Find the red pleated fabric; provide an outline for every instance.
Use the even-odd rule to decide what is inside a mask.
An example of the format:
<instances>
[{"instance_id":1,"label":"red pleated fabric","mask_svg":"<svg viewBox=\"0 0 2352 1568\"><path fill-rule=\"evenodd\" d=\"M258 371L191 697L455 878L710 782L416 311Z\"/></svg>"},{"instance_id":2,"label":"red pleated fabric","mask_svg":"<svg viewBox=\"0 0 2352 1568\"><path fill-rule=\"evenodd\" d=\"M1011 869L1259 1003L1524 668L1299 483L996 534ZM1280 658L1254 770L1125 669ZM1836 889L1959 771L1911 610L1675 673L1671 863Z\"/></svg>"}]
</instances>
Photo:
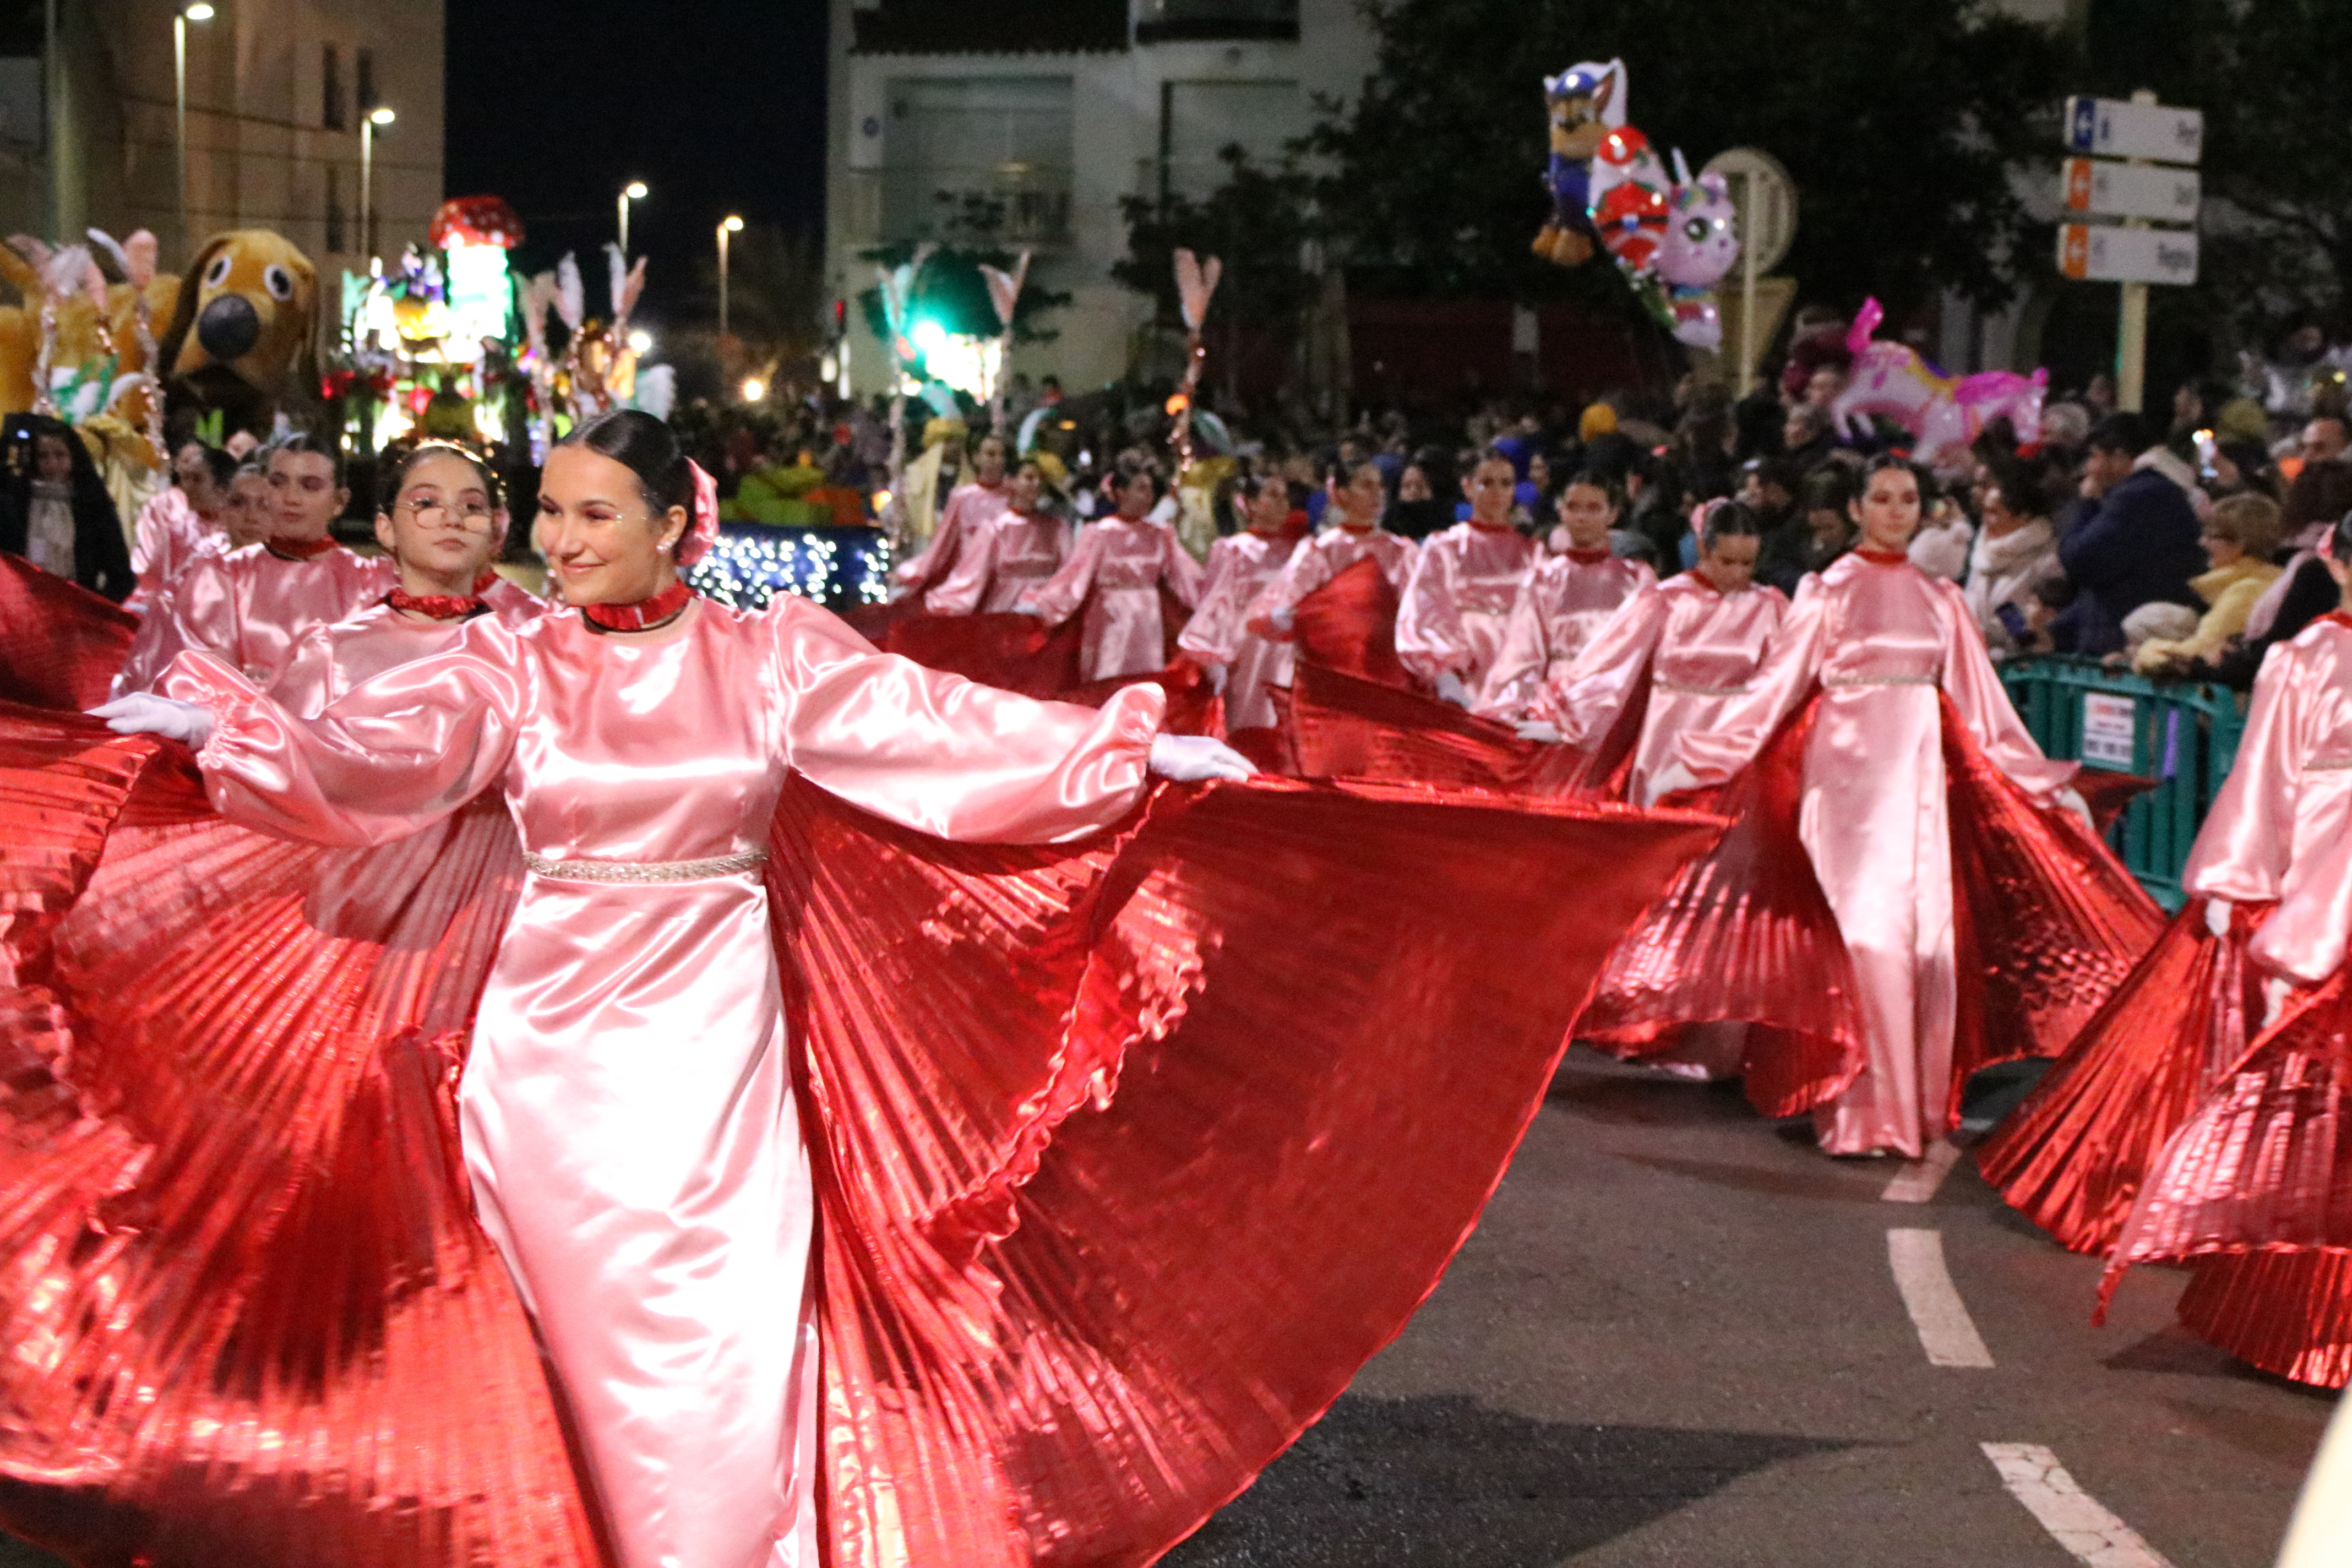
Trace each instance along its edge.
<instances>
[{"instance_id":1,"label":"red pleated fabric","mask_svg":"<svg viewBox=\"0 0 2352 1568\"><path fill-rule=\"evenodd\" d=\"M1980 1144L1976 1156L1985 1179L2016 1209L2072 1251L2103 1255L2113 1247L2151 1163L2219 1076L2245 1052L2249 1019L2262 1016L2258 978L2244 963L2245 944L2272 906L2242 906L2234 910L2230 938L2215 939L2207 929L2204 901L2192 899L2022 1103Z\"/></svg>"},{"instance_id":2,"label":"red pleated fabric","mask_svg":"<svg viewBox=\"0 0 2352 1568\"><path fill-rule=\"evenodd\" d=\"M960 1271L925 1213L963 1178L914 1183L942 1123L972 1125L966 1101L941 1118L919 1029L982 1031L993 1003L975 994L961 1024L940 1003L902 1020L896 965L828 997L853 972L796 984L820 1127L829 1523L835 1567L1147 1564L1242 1488L1336 1397L1362 1362L1401 1329L1470 1228L1549 1081L1571 1011L1610 945L1658 886L1719 824L1594 808L1479 809L1431 792L1265 784L1218 787L1156 811L1121 858L1108 942L1093 954L1083 995L1192 993L1181 1019L1138 1030L1122 1054L1072 1055L1041 1105L1082 1104L1060 1122L1014 1199L1015 1226ZM863 881L807 889L805 930L867 933ZM1532 857L1575 882L1575 900L1525 873ZM803 937L786 953L798 965L830 947Z\"/></svg>"},{"instance_id":3,"label":"red pleated fabric","mask_svg":"<svg viewBox=\"0 0 2352 1568\"><path fill-rule=\"evenodd\" d=\"M1098 708L1121 688L1147 682L1160 687L1168 700L1162 721L1162 729L1174 733L1198 735L1221 735L1223 731L1223 706L1202 668L1188 659L1177 658L1160 670L1087 682L1057 693L1056 700Z\"/></svg>"},{"instance_id":4,"label":"red pleated fabric","mask_svg":"<svg viewBox=\"0 0 2352 1568\"><path fill-rule=\"evenodd\" d=\"M771 871L820 1202L826 1521L834 1565L1148 1563L1232 1495L1320 1411L1435 1283L1542 1097L1570 1008L1622 927L1720 822L1596 809L1487 810L1435 794L1266 784L1163 793L1144 820L1088 843L1049 848L953 846L889 828L803 786L787 793ZM41 945L58 979L47 1072L10 1077L0 1129L0 1522L86 1563L328 1568L593 1568L601 1554L525 1318L469 1208L449 1091L520 867L502 811L480 802L436 831L368 851L324 851L263 839L202 817L152 742L96 736L88 721L0 714L0 847L79 899ZM1524 874L1531 855L1577 879L1580 899L1561 901Z\"/></svg>"},{"instance_id":5,"label":"red pleated fabric","mask_svg":"<svg viewBox=\"0 0 2352 1568\"><path fill-rule=\"evenodd\" d=\"M141 618L68 580L41 570L19 556L0 552L0 700L78 712L106 701L112 679L127 655Z\"/></svg>"},{"instance_id":6,"label":"red pleated fabric","mask_svg":"<svg viewBox=\"0 0 2352 1568\"><path fill-rule=\"evenodd\" d=\"M2086 767L2077 773L2074 785L2090 810L2095 828L2103 835L2109 831L2132 799L2154 790L2162 781L2158 778L2123 773Z\"/></svg>"},{"instance_id":7,"label":"red pleated fabric","mask_svg":"<svg viewBox=\"0 0 2352 1568\"><path fill-rule=\"evenodd\" d=\"M1294 611L1293 637L1298 651L1298 665L1316 664L1384 685L1409 689L1413 686L1395 650L1394 631L1399 605L1397 595L1373 557L1368 556L1352 563L1299 601Z\"/></svg>"},{"instance_id":8,"label":"red pleated fabric","mask_svg":"<svg viewBox=\"0 0 2352 1568\"><path fill-rule=\"evenodd\" d=\"M1084 616L1076 616L1050 628L1035 616L1013 614L938 616L907 615L887 625L886 648L930 668L950 671L983 683L1037 698L1053 698L1078 684Z\"/></svg>"},{"instance_id":9,"label":"red pleated fabric","mask_svg":"<svg viewBox=\"0 0 2352 1568\"><path fill-rule=\"evenodd\" d=\"M2180 1323L2189 1331L2255 1367L2290 1380L2336 1390L2352 1384L2352 1249L2332 1247L2212 1255L2199 1260L2176 1309Z\"/></svg>"},{"instance_id":10,"label":"red pleated fabric","mask_svg":"<svg viewBox=\"0 0 2352 1568\"><path fill-rule=\"evenodd\" d=\"M1744 1092L1762 1115L1797 1115L1835 1099L1863 1069L1864 1039L1852 961L1798 832L1805 750L1817 704L1807 703L1733 784L1706 793L1703 805L1734 824L1712 850L1686 864L1612 955L1575 1029L1576 1037L1633 1059L1673 1047L1683 1025L1747 1022L1741 1066Z\"/></svg>"},{"instance_id":11,"label":"red pleated fabric","mask_svg":"<svg viewBox=\"0 0 2352 1568\"><path fill-rule=\"evenodd\" d=\"M1423 784L1547 796L1576 794L1584 761L1574 752L1520 740L1510 726L1470 714L1450 703L1301 658L1295 669L1288 707L1292 741L1303 776ZM1370 563L1359 562L1343 578Z\"/></svg>"},{"instance_id":12,"label":"red pleated fabric","mask_svg":"<svg viewBox=\"0 0 2352 1568\"><path fill-rule=\"evenodd\" d=\"M2156 941L2166 922L2162 911L2083 823L2071 813L2042 810L1979 751L1948 695L1943 700L1943 735L1948 788L1958 997L1949 1112L1956 1124L1967 1080L1975 1071L2008 1059L2062 1055Z\"/></svg>"}]
</instances>

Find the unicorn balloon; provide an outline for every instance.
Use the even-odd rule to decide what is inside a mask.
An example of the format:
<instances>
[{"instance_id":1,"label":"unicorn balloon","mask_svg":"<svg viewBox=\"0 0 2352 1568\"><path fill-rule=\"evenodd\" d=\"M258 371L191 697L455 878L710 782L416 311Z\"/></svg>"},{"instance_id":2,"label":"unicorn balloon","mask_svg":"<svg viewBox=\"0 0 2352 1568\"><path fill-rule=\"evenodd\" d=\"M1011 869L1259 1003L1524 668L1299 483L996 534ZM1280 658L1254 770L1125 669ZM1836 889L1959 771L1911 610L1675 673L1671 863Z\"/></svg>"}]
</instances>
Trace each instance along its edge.
<instances>
[{"instance_id":1,"label":"unicorn balloon","mask_svg":"<svg viewBox=\"0 0 2352 1568\"><path fill-rule=\"evenodd\" d=\"M1723 329L1714 287L1732 268L1739 250L1733 204L1724 177L1710 174L1694 178L1680 149L1674 153L1676 182L1669 200L1665 231L1655 258L1658 278L1667 288L1674 335L1685 344L1712 351L1720 348Z\"/></svg>"},{"instance_id":2,"label":"unicorn balloon","mask_svg":"<svg viewBox=\"0 0 2352 1568\"><path fill-rule=\"evenodd\" d=\"M2030 378L2009 372L1986 372L1964 377L1948 376L1925 362L1917 353L1901 342L1874 340L1873 334L1884 318L1881 305L1871 298L1857 313L1847 341L1853 361L1848 384L1831 406L1831 417L1837 427L1860 436L1869 435L1869 416L1885 416L1912 433L1916 455L1934 468L1948 469L1961 467L1974 440L1993 418L2008 417L2021 444L2039 442L2048 372L2038 368Z\"/></svg>"}]
</instances>

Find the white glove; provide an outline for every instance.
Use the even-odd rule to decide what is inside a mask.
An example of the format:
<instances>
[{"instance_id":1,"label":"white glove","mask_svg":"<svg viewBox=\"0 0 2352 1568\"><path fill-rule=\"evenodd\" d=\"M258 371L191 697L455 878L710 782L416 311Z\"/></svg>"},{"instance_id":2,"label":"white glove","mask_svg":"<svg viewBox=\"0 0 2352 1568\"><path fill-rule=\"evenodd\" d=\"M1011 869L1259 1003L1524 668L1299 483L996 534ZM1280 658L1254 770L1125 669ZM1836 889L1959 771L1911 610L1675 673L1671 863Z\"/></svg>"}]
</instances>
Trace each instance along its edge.
<instances>
[{"instance_id":1,"label":"white glove","mask_svg":"<svg viewBox=\"0 0 2352 1568\"><path fill-rule=\"evenodd\" d=\"M2264 979L2262 987L2265 1008L2261 1028L2266 1030L2275 1024L2296 989L2294 981L2285 976L2272 976Z\"/></svg>"},{"instance_id":2,"label":"white glove","mask_svg":"<svg viewBox=\"0 0 2352 1568\"><path fill-rule=\"evenodd\" d=\"M195 704L143 692L118 698L88 712L107 721L109 729L120 734L152 733L181 742L199 751L210 741L215 725L208 710Z\"/></svg>"},{"instance_id":3,"label":"white glove","mask_svg":"<svg viewBox=\"0 0 2352 1568\"><path fill-rule=\"evenodd\" d=\"M1522 721L1515 726L1517 736L1522 740L1547 744L1559 744L1564 737L1555 725L1546 721Z\"/></svg>"},{"instance_id":4,"label":"white glove","mask_svg":"<svg viewBox=\"0 0 2352 1568\"><path fill-rule=\"evenodd\" d=\"M2085 801L2075 788L2069 786L2061 790L2055 798L2056 805L2076 816L2095 837L2098 835L2097 826Z\"/></svg>"},{"instance_id":5,"label":"white glove","mask_svg":"<svg viewBox=\"0 0 2352 1568\"><path fill-rule=\"evenodd\" d=\"M1246 780L1257 772L1248 759L1219 741L1207 737L1160 733L1153 739L1150 755L1150 770L1156 774L1179 782L1188 783L1216 779Z\"/></svg>"},{"instance_id":6,"label":"white glove","mask_svg":"<svg viewBox=\"0 0 2352 1568\"><path fill-rule=\"evenodd\" d=\"M1458 674L1449 670L1439 673L1435 681L1436 693L1439 699L1466 710L1471 707L1473 700L1472 695Z\"/></svg>"},{"instance_id":7,"label":"white glove","mask_svg":"<svg viewBox=\"0 0 2352 1568\"><path fill-rule=\"evenodd\" d=\"M2233 906L2228 900L2220 898L2207 898L2204 910L2204 922L2209 932L2216 939L2225 939L2229 933Z\"/></svg>"},{"instance_id":8,"label":"white glove","mask_svg":"<svg viewBox=\"0 0 2352 1568\"><path fill-rule=\"evenodd\" d=\"M1287 605L1276 607L1266 617L1267 622L1278 632L1287 634L1295 628L1295 607Z\"/></svg>"},{"instance_id":9,"label":"white glove","mask_svg":"<svg viewBox=\"0 0 2352 1568\"><path fill-rule=\"evenodd\" d=\"M1647 800L1644 805L1653 805L1665 796L1698 787L1696 780L1688 767L1680 759L1674 759L1650 775L1646 787Z\"/></svg>"},{"instance_id":10,"label":"white glove","mask_svg":"<svg viewBox=\"0 0 2352 1568\"><path fill-rule=\"evenodd\" d=\"M1203 663L1202 668L1213 693L1222 695L1226 689L1229 676L1228 668L1224 663Z\"/></svg>"}]
</instances>

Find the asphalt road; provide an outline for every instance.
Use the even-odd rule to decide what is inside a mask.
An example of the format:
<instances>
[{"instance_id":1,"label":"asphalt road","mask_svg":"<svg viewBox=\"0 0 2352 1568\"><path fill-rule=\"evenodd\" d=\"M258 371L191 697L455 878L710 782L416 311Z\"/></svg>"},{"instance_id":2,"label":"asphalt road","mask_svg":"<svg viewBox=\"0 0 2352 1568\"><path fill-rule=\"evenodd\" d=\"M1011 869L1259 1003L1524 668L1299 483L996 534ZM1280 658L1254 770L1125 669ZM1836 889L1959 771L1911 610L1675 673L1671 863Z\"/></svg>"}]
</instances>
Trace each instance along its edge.
<instances>
[{"instance_id":1,"label":"asphalt road","mask_svg":"<svg viewBox=\"0 0 2352 1568\"><path fill-rule=\"evenodd\" d=\"M1574 1052L1479 1230L1422 1314L1301 1443L1168 1561L1169 1568L2259 1568L2270 1563L2333 1399L2244 1369L2172 1324L2180 1276L2146 1269L2129 1279L2105 1329L2087 1324L2100 1265L2063 1252L2005 1210L1963 1160L1922 1204L1885 1200L1902 1163L1825 1159L1798 1128L1759 1121L1732 1089L1669 1082ZM2132 1538L2075 1539L2072 1552L2009 1489L1984 1445L2037 1445ZM1959 1307L1922 1307L1941 1352L1987 1365L1934 1365L1894 1272L1895 1248L1930 1298L1936 1271L1917 1260L1938 1247ZM52 1560L0 1543L0 1568L31 1568Z\"/></svg>"},{"instance_id":2,"label":"asphalt road","mask_svg":"<svg viewBox=\"0 0 2352 1568\"><path fill-rule=\"evenodd\" d=\"M2271 1562L2334 1399L2246 1369L2178 1329L2171 1311L2184 1276L2150 1268L2127 1279L2105 1328L2088 1326L2100 1264L2064 1253L2008 1211L1963 1160L1924 1204L1885 1201L1904 1162L1826 1159L1797 1126L1759 1121L1731 1088L1668 1082L1581 1051L1572 1054L1480 1228L1423 1312L1325 1419L1248 1491L1167 1560L1170 1568L2258 1568ZM1985 1444L2046 1447L2074 1483L2138 1538L2061 1542L2007 1487ZM1960 1315L1926 1311L1942 1350L1972 1328L1985 1365L1934 1365L1895 1279L1892 1252L1933 1253L1939 1243ZM1892 1230L1936 1233L1893 1245Z\"/></svg>"}]
</instances>

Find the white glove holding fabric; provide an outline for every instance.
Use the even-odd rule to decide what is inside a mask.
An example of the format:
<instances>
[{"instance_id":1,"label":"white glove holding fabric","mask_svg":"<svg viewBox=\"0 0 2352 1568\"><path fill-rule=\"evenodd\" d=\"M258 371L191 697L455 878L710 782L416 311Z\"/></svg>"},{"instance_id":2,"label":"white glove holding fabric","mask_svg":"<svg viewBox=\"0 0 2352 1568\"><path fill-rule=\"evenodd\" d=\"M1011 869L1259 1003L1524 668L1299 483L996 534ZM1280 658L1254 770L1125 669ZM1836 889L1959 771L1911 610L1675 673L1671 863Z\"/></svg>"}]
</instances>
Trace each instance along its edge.
<instances>
[{"instance_id":1,"label":"white glove holding fabric","mask_svg":"<svg viewBox=\"0 0 2352 1568\"><path fill-rule=\"evenodd\" d=\"M1203 663L1201 667L1214 694L1221 695L1224 692L1228 680L1228 667L1223 663Z\"/></svg>"},{"instance_id":2,"label":"white glove holding fabric","mask_svg":"<svg viewBox=\"0 0 2352 1568\"><path fill-rule=\"evenodd\" d=\"M1450 670L1442 672L1436 677L1435 689L1439 699L1466 710L1471 707L1473 700L1472 695L1459 675Z\"/></svg>"},{"instance_id":3,"label":"white glove holding fabric","mask_svg":"<svg viewBox=\"0 0 2352 1568\"><path fill-rule=\"evenodd\" d=\"M2225 939L2229 933L2233 906L2228 900L2220 898L2207 898L2204 910L2204 922L2209 933L2217 939Z\"/></svg>"},{"instance_id":4,"label":"white glove holding fabric","mask_svg":"<svg viewBox=\"0 0 2352 1568\"><path fill-rule=\"evenodd\" d=\"M2098 834L2096 823L2086 802L2077 790L2069 786L2060 790L2054 804L2074 814L2095 837Z\"/></svg>"},{"instance_id":5,"label":"white glove holding fabric","mask_svg":"<svg viewBox=\"0 0 2352 1568\"><path fill-rule=\"evenodd\" d=\"M2296 990L2295 983L2286 976L2272 976L2263 980L2262 989L2265 1006L2261 1026L2265 1031L2275 1024Z\"/></svg>"},{"instance_id":6,"label":"white glove holding fabric","mask_svg":"<svg viewBox=\"0 0 2352 1568\"><path fill-rule=\"evenodd\" d=\"M210 741L215 728L211 713L202 706L149 693L131 693L89 710L89 715L105 720L110 731L122 734L152 733L181 742L199 751Z\"/></svg>"},{"instance_id":7,"label":"white glove holding fabric","mask_svg":"<svg viewBox=\"0 0 2352 1568\"><path fill-rule=\"evenodd\" d=\"M1289 634L1295 627L1295 610L1293 606L1284 605L1273 609L1266 617L1267 623L1279 633Z\"/></svg>"},{"instance_id":8,"label":"white glove holding fabric","mask_svg":"<svg viewBox=\"0 0 2352 1568\"><path fill-rule=\"evenodd\" d=\"M1547 744L1557 744L1562 742L1563 735L1553 723L1543 721L1521 721L1515 727L1517 737L1523 740Z\"/></svg>"},{"instance_id":9,"label":"white glove holding fabric","mask_svg":"<svg viewBox=\"0 0 2352 1568\"><path fill-rule=\"evenodd\" d=\"M1223 742L1208 737L1160 733L1154 738L1150 752L1150 772L1177 782L1189 783L1216 779L1246 780L1257 772L1249 760Z\"/></svg>"}]
</instances>

